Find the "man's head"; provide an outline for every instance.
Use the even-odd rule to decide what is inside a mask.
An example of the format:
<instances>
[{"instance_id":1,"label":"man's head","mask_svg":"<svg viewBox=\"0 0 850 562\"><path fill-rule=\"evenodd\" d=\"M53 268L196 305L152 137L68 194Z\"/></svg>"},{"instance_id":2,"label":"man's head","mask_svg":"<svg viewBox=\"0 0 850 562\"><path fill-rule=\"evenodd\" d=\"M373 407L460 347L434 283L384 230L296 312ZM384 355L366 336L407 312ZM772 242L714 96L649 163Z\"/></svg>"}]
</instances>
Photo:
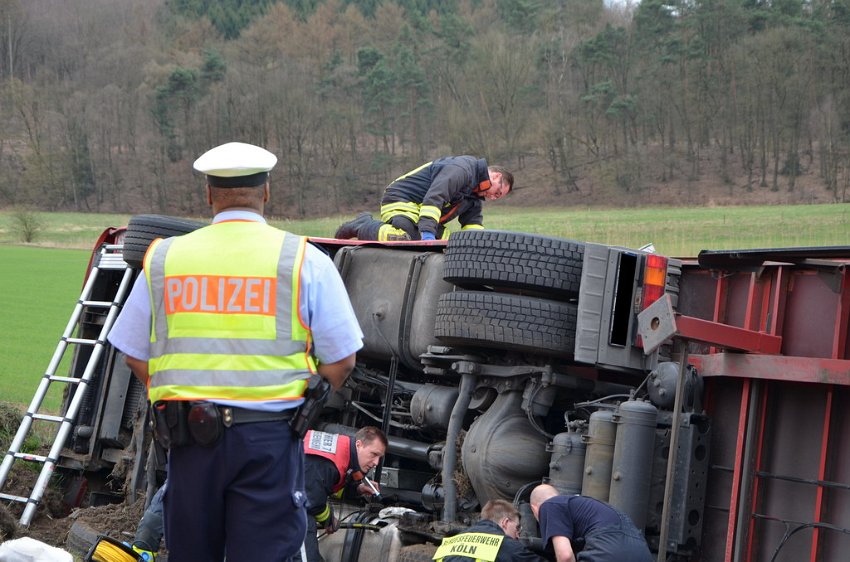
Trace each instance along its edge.
<instances>
[{"instance_id":1,"label":"man's head","mask_svg":"<svg viewBox=\"0 0 850 562\"><path fill-rule=\"evenodd\" d=\"M206 174L208 201L215 213L228 209L246 209L262 212L264 204L269 200L269 188L268 179L270 170L275 166L277 159L275 155L265 149L245 143L232 142L218 146L206 152L195 161L193 166L195 170Z\"/></svg>"},{"instance_id":2,"label":"man's head","mask_svg":"<svg viewBox=\"0 0 850 562\"><path fill-rule=\"evenodd\" d=\"M388 443L385 435L379 428L372 426L367 426L358 430L355 434L355 444L358 462L360 469L364 474L375 468L385 454Z\"/></svg>"},{"instance_id":3,"label":"man's head","mask_svg":"<svg viewBox=\"0 0 850 562\"><path fill-rule=\"evenodd\" d=\"M519 535L521 531L519 511L509 502L501 499L489 500L482 509L481 514L481 518L497 523L507 536L516 539Z\"/></svg>"},{"instance_id":4,"label":"man's head","mask_svg":"<svg viewBox=\"0 0 850 562\"><path fill-rule=\"evenodd\" d=\"M539 522L539 507L547 500L560 494L554 486L547 484L540 484L532 490L530 498L530 506L535 517Z\"/></svg>"},{"instance_id":5,"label":"man's head","mask_svg":"<svg viewBox=\"0 0 850 562\"><path fill-rule=\"evenodd\" d=\"M491 184L490 188L483 192L482 195L486 200L497 200L509 194L512 189L514 180L512 173L500 166L489 166L488 173Z\"/></svg>"}]
</instances>

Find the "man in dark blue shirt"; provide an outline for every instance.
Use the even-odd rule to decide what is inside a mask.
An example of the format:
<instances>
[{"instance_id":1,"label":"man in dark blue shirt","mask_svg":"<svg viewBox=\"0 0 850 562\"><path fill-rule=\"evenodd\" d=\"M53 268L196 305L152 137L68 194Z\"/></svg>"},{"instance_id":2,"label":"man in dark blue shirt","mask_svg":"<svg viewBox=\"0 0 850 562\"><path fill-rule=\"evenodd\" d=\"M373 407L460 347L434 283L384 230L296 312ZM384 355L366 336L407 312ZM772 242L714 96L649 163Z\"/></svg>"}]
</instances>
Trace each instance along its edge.
<instances>
[{"instance_id":1,"label":"man in dark blue shirt","mask_svg":"<svg viewBox=\"0 0 850 562\"><path fill-rule=\"evenodd\" d=\"M604 502L589 497L577 495L563 496L551 485L541 484L532 491L530 500L531 508L540 525L540 532L544 545L553 549L558 562L652 562L653 558L644 537L628 516ZM579 550L576 543L585 545Z\"/></svg>"}]
</instances>

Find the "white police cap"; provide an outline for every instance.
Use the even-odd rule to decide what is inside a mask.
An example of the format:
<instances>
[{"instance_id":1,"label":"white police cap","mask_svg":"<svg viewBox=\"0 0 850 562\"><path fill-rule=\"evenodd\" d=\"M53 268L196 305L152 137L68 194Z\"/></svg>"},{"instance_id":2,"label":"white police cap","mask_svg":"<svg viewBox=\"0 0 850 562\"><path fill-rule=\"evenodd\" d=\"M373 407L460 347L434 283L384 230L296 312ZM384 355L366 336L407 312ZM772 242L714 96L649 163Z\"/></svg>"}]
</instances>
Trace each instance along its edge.
<instances>
[{"instance_id":1,"label":"white police cap","mask_svg":"<svg viewBox=\"0 0 850 562\"><path fill-rule=\"evenodd\" d=\"M255 186L264 183L268 177L268 173L276 164L277 158L274 154L260 147L240 142L230 142L208 150L194 162L194 169L207 175L210 185L221 187Z\"/></svg>"}]
</instances>

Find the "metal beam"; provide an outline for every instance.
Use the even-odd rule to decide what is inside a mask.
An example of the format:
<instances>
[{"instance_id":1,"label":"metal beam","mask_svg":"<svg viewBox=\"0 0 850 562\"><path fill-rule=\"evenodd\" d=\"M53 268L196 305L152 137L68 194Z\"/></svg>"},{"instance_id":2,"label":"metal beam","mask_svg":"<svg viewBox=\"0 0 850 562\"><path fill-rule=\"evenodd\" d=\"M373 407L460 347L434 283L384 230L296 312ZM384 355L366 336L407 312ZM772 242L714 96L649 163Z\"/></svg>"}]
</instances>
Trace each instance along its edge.
<instances>
[{"instance_id":1,"label":"metal beam","mask_svg":"<svg viewBox=\"0 0 850 562\"><path fill-rule=\"evenodd\" d=\"M828 384L850 386L850 360L745 354L733 353L719 353L708 355L692 354L689 360L698 370L700 375L704 377L723 376L740 378L774 380Z\"/></svg>"},{"instance_id":2,"label":"metal beam","mask_svg":"<svg viewBox=\"0 0 850 562\"><path fill-rule=\"evenodd\" d=\"M650 354L667 340L673 337L708 343L722 348L769 354L779 354L781 349L782 337L679 314L673 308L669 295L665 295L638 315L638 331L643 340L645 354Z\"/></svg>"},{"instance_id":3,"label":"metal beam","mask_svg":"<svg viewBox=\"0 0 850 562\"><path fill-rule=\"evenodd\" d=\"M782 341L781 337L700 319L677 314L676 323L680 337L688 339L710 343L719 347L759 353L772 354L780 353Z\"/></svg>"}]
</instances>

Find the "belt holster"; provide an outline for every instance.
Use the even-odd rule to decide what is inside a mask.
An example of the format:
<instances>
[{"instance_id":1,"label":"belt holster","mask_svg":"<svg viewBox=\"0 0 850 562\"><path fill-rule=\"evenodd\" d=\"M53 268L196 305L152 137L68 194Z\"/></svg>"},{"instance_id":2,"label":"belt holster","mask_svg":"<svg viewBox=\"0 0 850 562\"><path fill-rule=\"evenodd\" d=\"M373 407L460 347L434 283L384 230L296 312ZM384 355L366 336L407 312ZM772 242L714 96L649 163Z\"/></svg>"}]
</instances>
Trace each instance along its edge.
<instances>
[{"instance_id":1,"label":"belt holster","mask_svg":"<svg viewBox=\"0 0 850 562\"><path fill-rule=\"evenodd\" d=\"M330 394L331 388L330 384L323 378L317 375L312 375L308 381L308 385L304 397L304 402L297 409L290 421L290 426L294 434L299 440L304 438L308 429L314 424Z\"/></svg>"},{"instance_id":2,"label":"belt holster","mask_svg":"<svg viewBox=\"0 0 850 562\"><path fill-rule=\"evenodd\" d=\"M166 449L190 444L192 441L187 422L189 403L184 401L159 401L151 405L151 415L154 437L161 446Z\"/></svg>"},{"instance_id":3,"label":"belt holster","mask_svg":"<svg viewBox=\"0 0 850 562\"><path fill-rule=\"evenodd\" d=\"M191 405L188 414L188 424L189 432L196 443L203 446L211 446L218 442L222 435L223 431L222 417L219 409L215 404L207 402L198 402Z\"/></svg>"}]
</instances>

